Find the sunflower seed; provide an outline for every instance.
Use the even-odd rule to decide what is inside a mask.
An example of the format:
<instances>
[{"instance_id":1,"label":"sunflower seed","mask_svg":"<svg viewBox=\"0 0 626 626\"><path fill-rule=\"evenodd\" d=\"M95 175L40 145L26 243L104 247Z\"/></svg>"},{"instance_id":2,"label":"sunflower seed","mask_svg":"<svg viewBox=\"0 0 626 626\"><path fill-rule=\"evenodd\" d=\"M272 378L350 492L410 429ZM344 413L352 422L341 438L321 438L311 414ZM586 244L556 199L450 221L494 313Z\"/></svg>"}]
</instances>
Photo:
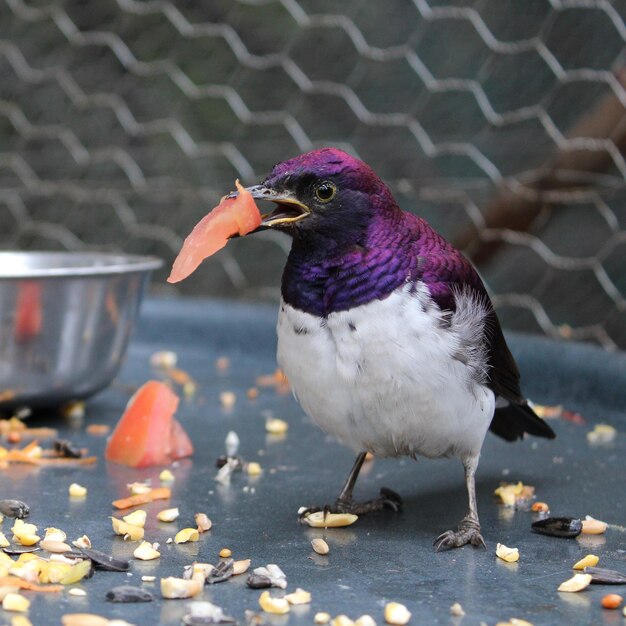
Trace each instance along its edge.
<instances>
[{"instance_id":1,"label":"sunflower seed","mask_svg":"<svg viewBox=\"0 0 626 626\"><path fill-rule=\"evenodd\" d=\"M590 574L592 578L591 582L595 584L616 584L614 585L626 584L626 575L618 571L609 569L588 566L584 568L584 574Z\"/></svg>"},{"instance_id":2,"label":"sunflower seed","mask_svg":"<svg viewBox=\"0 0 626 626\"><path fill-rule=\"evenodd\" d=\"M88 548L81 548L80 552L85 556L91 560L95 568L100 570L124 572L130 570L130 561L119 559L94 549Z\"/></svg>"},{"instance_id":3,"label":"sunflower seed","mask_svg":"<svg viewBox=\"0 0 626 626\"><path fill-rule=\"evenodd\" d=\"M581 520L576 518L562 517L557 518L549 517L533 522L531 526L532 531L537 533L555 537L568 538L574 538L581 534L582 530L582 524Z\"/></svg>"},{"instance_id":4,"label":"sunflower seed","mask_svg":"<svg viewBox=\"0 0 626 626\"><path fill-rule=\"evenodd\" d=\"M111 602L121 603L149 602L153 600L153 595L145 589L129 585L122 585L113 588L106 593L106 599Z\"/></svg>"}]
</instances>

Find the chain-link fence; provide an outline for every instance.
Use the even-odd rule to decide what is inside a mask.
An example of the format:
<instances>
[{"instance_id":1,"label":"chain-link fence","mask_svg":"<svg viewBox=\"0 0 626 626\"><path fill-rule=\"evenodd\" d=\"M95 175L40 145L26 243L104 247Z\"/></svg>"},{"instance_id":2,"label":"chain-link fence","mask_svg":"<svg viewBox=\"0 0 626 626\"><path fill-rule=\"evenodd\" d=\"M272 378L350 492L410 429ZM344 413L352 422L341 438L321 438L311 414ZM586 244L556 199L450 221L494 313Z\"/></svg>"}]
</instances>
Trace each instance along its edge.
<instances>
[{"instance_id":1,"label":"chain-link fence","mask_svg":"<svg viewBox=\"0 0 626 626\"><path fill-rule=\"evenodd\" d=\"M260 180L274 163L315 147L337 145L368 161L392 187L402 207L420 214L473 258L487 282L505 327L595 341L609 348L626 347L626 90L624 0L314 0L65 0L53 1L0 0L0 246L7 248L112 249L155 254L171 261L191 227L240 178L247 184ZM275 298L289 242L274 232L232 243L180 287L186 293ZM155 279L154 290L166 291L164 274Z\"/></svg>"}]
</instances>

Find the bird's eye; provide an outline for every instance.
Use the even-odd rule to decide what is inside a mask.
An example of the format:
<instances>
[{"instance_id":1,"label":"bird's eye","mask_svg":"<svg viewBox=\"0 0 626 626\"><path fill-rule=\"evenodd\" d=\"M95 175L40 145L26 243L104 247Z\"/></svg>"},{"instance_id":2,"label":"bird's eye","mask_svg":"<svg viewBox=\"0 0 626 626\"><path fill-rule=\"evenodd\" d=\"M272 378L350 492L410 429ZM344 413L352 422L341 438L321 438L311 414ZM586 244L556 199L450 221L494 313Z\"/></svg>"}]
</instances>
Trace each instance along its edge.
<instances>
[{"instance_id":1,"label":"bird's eye","mask_svg":"<svg viewBox=\"0 0 626 626\"><path fill-rule=\"evenodd\" d=\"M336 193L336 187L333 183L329 182L324 182L317 186L315 190L315 194L318 200L322 202L328 202L333 199Z\"/></svg>"}]
</instances>

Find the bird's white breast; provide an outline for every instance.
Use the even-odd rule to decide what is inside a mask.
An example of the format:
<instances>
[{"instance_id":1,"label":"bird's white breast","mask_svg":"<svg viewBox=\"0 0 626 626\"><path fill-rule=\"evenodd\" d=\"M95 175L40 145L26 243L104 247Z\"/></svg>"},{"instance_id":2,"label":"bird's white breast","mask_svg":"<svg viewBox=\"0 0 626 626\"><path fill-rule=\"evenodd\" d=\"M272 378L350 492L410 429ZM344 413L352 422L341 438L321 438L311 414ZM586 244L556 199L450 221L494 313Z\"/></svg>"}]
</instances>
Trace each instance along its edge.
<instances>
[{"instance_id":1,"label":"bird's white breast","mask_svg":"<svg viewBox=\"0 0 626 626\"><path fill-rule=\"evenodd\" d=\"M457 312L447 318L432 301L425 287L412 288L408 285L385 298L346 311L333 313L324 319L298 310L282 301L278 321L278 362L285 372L303 409L324 430L355 450L366 449L380 455L458 456L462 458L478 455L494 411L494 395L483 383L484 373L471 362L483 339L476 336L477 346L466 346L467 338L482 330L485 311L469 298L457 300Z\"/></svg>"}]
</instances>

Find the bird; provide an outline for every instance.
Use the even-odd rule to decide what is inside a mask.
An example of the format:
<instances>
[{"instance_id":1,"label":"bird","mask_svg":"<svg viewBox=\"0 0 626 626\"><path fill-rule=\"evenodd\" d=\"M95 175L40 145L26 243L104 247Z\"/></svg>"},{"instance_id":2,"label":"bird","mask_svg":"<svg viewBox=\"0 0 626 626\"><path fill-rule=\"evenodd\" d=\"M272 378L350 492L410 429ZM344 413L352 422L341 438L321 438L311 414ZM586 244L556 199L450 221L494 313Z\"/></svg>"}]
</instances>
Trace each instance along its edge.
<instances>
[{"instance_id":1,"label":"bird","mask_svg":"<svg viewBox=\"0 0 626 626\"><path fill-rule=\"evenodd\" d=\"M402 498L389 489L381 488L380 497L366 502L355 502L352 491L368 451L378 457L457 458L464 468L469 510L456 529L439 534L433 545L436 551L468 545L485 547L478 515L474 477L487 430L512 443L528 434L550 439L556 436L551 427L536 415L521 391L519 370L508 347L490 297L478 273L469 260L418 215L400 209L388 186L366 163L339 149L329 147L314 150L275 165L262 183L246 188L254 199L274 202L273 210L263 215L258 230L273 229L291 236L291 246L281 280L281 298L277 323L277 360L304 412L324 431L355 452L357 457L337 500L324 510L362 514L388 507L399 510Z\"/></svg>"}]
</instances>

